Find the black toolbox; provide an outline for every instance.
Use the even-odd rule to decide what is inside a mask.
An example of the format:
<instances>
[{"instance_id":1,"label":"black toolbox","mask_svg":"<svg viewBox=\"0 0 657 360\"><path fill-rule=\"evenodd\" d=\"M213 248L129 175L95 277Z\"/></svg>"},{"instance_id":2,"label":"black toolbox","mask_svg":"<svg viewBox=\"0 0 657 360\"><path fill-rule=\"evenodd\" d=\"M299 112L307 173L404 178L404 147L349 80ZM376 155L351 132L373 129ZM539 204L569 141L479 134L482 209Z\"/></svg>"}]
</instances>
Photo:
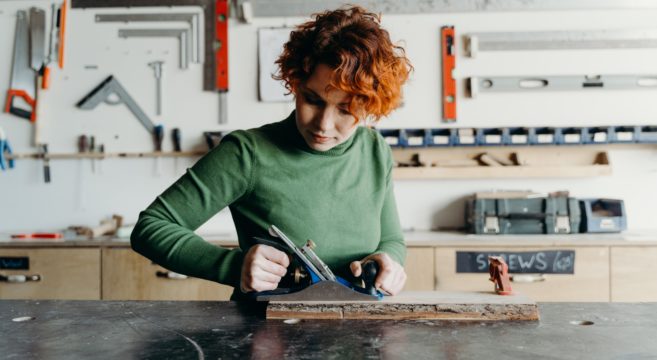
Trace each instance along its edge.
<instances>
[{"instance_id":1,"label":"black toolbox","mask_svg":"<svg viewBox=\"0 0 657 360\"><path fill-rule=\"evenodd\" d=\"M557 234L579 233L581 220L580 207L577 199L566 196L538 196L531 194L509 196L504 194L496 198L497 193L479 193L466 202L466 225L469 232L477 234Z\"/></svg>"}]
</instances>

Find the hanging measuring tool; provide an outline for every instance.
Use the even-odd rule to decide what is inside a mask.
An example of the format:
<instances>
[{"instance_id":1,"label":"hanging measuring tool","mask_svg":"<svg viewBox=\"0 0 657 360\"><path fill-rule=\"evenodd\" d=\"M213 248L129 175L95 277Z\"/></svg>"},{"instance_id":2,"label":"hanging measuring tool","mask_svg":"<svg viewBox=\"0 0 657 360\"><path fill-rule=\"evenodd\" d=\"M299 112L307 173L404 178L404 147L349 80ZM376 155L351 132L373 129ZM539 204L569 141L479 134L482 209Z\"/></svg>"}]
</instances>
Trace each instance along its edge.
<instances>
[{"instance_id":1,"label":"hanging measuring tool","mask_svg":"<svg viewBox=\"0 0 657 360\"><path fill-rule=\"evenodd\" d=\"M220 92L220 102L219 123L227 123L227 109L228 75L228 0L71 0L72 8L104 8L127 7L182 6L199 6L203 9L204 21L204 56L203 89L207 91Z\"/></svg>"},{"instance_id":2,"label":"hanging measuring tool","mask_svg":"<svg viewBox=\"0 0 657 360\"><path fill-rule=\"evenodd\" d=\"M223 124L227 123L227 95L229 87L228 66L228 0L216 0L216 28L215 41L217 45L215 54L216 68L216 89L219 93L219 123Z\"/></svg>"},{"instance_id":3,"label":"hanging measuring tool","mask_svg":"<svg viewBox=\"0 0 657 360\"><path fill-rule=\"evenodd\" d=\"M81 100L75 105L79 108L87 110L91 110L93 109L102 102L112 105L125 104L133 114L148 131L149 133L154 134L155 128L154 124L115 77L109 76ZM111 101L109 98L111 94L115 94L119 99L116 101Z\"/></svg>"},{"instance_id":4,"label":"hanging measuring tool","mask_svg":"<svg viewBox=\"0 0 657 360\"><path fill-rule=\"evenodd\" d=\"M13 59L11 80L10 87L8 91L5 106L5 112L27 119L33 122L36 121L36 74L31 67L29 40L30 28L26 11L18 10L17 15L16 28ZM29 107L29 109L17 106L14 102L16 97L22 98Z\"/></svg>"},{"instance_id":5,"label":"hanging measuring tool","mask_svg":"<svg viewBox=\"0 0 657 360\"><path fill-rule=\"evenodd\" d=\"M473 77L469 79L470 96L474 98L481 92L499 92L522 91L530 92L541 91L557 91L588 90L595 89L602 90L606 89L610 90L627 89L657 89L657 75L576 75L574 76L521 76L485 77Z\"/></svg>"},{"instance_id":6,"label":"hanging measuring tool","mask_svg":"<svg viewBox=\"0 0 657 360\"><path fill-rule=\"evenodd\" d=\"M558 50L604 49L657 48L657 30L652 29L634 30L623 30L615 29L613 30L571 31L512 32L471 33L466 36L466 52L471 57L477 57L479 52L496 51Z\"/></svg>"},{"instance_id":7,"label":"hanging measuring tool","mask_svg":"<svg viewBox=\"0 0 657 360\"><path fill-rule=\"evenodd\" d=\"M441 30L442 67L442 95L443 122L456 122L456 81L454 76L456 61L455 31L453 26L443 26Z\"/></svg>"}]
</instances>

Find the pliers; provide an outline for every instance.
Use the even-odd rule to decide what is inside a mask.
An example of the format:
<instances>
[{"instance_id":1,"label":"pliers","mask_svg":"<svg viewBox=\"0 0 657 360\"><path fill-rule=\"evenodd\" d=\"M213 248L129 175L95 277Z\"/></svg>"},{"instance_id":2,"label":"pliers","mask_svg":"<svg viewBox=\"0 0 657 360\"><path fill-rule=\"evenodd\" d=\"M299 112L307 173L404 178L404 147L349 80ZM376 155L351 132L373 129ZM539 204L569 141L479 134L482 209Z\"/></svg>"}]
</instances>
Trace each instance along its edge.
<instances>
[{"instance_id":1,"label":"pliers","mask_svg":"<svg viewBox=\"0 0 657 360\"><path fill-rule=\"evenodd\" d=\"M0 170L4 170L8 167L9 168L14 168L14 160L10 159L6 160L5 158L5 154L12 154L12 149L7 139L6 134L2 127L0 127Z\"/></svg>"}]
</instances>

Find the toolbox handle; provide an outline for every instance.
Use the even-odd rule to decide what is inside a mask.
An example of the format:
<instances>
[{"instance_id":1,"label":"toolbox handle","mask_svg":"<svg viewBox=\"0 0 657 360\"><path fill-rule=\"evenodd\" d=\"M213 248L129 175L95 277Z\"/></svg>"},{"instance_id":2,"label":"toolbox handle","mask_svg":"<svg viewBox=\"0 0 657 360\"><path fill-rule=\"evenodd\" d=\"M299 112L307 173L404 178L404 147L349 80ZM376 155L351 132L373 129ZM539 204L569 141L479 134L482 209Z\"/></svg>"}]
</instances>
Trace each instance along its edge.
<instances>
[{"instance_id":1,"label":"toolbox handle","mask_svg":"<svg viewBox=\"0 0 657 360\"><path fill-rule=\"evenodd\" d=\"M516 219L545 219L549 216L545 213L514 213L510 214L502 214L498 215L499 218Z\"/></svg>"}]
</instances>

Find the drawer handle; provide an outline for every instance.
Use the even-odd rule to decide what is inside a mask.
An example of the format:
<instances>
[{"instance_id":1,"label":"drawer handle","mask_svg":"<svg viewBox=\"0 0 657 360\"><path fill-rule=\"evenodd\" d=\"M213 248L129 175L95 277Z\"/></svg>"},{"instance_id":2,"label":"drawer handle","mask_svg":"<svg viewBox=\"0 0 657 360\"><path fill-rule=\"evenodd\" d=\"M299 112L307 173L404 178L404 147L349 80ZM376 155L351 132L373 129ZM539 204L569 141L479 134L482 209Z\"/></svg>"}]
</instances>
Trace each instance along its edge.
<instances>
[{"instance_id":1,"label":"drawer handle","mask_svg":"<svg viewBox=\"0 0 657 360\"><path fill-rule=\"evenodd\" d=\"M188 278L188 276L174 272L170 271L156 271L156 276L159 277L176 280L183 280Z\"/></svg>"},{"instance_id":2,"label":"drawer handle","mask_svg":"<svg viewBox=\"0 0 657 360\"><path fill-rule=\"evenodd\" d=\"M541 282L546 281L544 274L518 274L510 277L512 282L519 283L530 283Z\"/></svg>"},{"instance_id":3,"label":"drawer handle","mask_svg":"<svg viewBox=\"0 0 657 360\"><path fill-rule=\"evenodd\" d=\"M24 275L20 274L8 275L4 275L0 274L0 282L17 283L23 283L33 281L40 281L41 279L41 275L36 274L32 275Z\"/></svg>"}]
</instances>

